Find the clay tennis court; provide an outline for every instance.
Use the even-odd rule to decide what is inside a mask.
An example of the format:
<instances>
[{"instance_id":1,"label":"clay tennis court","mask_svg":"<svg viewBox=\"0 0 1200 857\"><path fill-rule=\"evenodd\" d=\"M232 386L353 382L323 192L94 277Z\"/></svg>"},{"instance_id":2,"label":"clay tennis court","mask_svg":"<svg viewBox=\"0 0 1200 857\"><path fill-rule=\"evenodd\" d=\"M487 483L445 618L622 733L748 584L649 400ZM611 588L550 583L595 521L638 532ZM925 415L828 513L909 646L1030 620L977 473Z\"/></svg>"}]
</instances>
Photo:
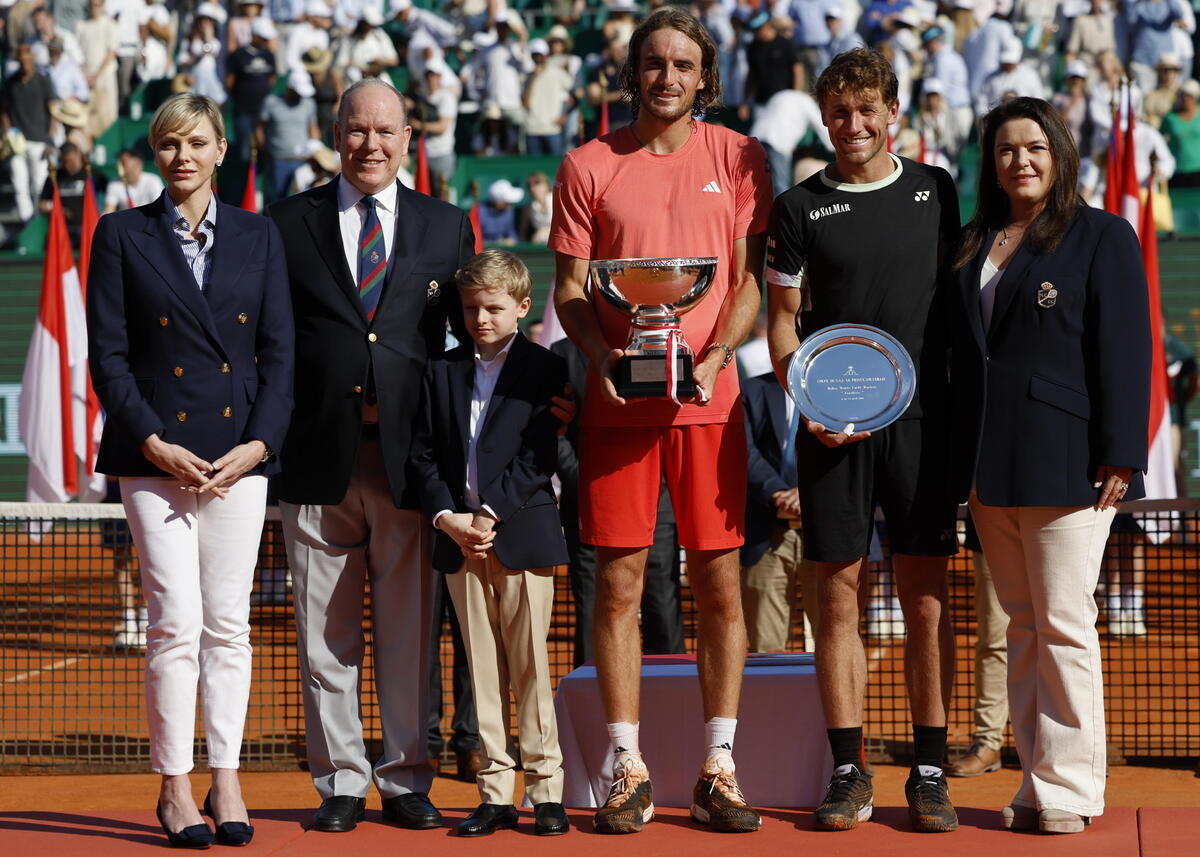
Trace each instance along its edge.
<instances>
[{"instance_id":1,"label":"clay tennis court","mask_svg":"<svg viewBox=\"0 0 1200 857\"><path fill-rule=\"evenodd\" d=\"M24 522L5 521L0 530L0 769L0 839L9 854L84 855L133 854L165 844L152 815L158 777L94 772L146 771L148 754L141 686L142 653L113 649L113 627L119 615L110 553L102 548L97 520L60 523L37 543L30 540ZM1192 854L1200 837L1200 781L1193 773L1200 746L1200 585L1197 548L1172 544L1145 550L1149 634L1136 638L1103 637L1110 739L1115 760L1107 794L1111 810L1083 837L1050 838L1002 832L995 810L1009 801L1020 775L1010 750L1002 772L951 784L964 828L945 843L957 853L1040 855ZM317 801L301 765L303 732L290 604L258 602L253 609L255 672L246 735L244 786L259 832L246 854L388 854L415 848L426 854L459 853L467 846L448 837L449 829L425 833L395 830L373 817L347 838L304 831ZM871 676L867 718L868 748L876 764L877 821L846 835L813 833L805 809L768 810L762 833L746 838L717 837L694 828L681 810L671 810L629 845L644 854L924 854L932 843L908 831L903 808L903 782L909 735L902 676L903 640L867 638ZM969 744L971 723L973 619L970 561L965 551L952 563L951 588L959 664L951 722L951 742ZM589 835L590 813L574 812L578 835L544 841L516 831L488 839L489 855L570 853L575 857L610 851L613 840ZM566 574L559 576L555 623L550 642L555 681L570 670L574 623ZM479 801L473 786L441 777L432 793L452 824ZM262 543L262 568L283 567L278 524L269 524ZM695 610L684 586L685 636L694 640ZM378 735L374 707L367 693L365 709L369 734ZM444 641L443 671L448 670L449 644ZM203 777L196 776L197 798L203 798ZM373 681L369 660L365 682Z\"/></svg>"}]
</instances>

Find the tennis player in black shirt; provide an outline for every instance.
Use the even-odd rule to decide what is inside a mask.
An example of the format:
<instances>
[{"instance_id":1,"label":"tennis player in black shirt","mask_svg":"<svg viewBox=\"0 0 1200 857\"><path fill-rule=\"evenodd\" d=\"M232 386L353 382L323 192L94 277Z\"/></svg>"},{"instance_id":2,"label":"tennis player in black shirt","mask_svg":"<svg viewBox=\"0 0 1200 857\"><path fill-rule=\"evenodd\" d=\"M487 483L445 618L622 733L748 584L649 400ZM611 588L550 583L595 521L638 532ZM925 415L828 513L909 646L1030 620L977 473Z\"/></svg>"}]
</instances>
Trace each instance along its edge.
<instances>
[{"instance_id":1,"label":"tennis player in black shirt","mask_svg":"<svg viewBox=\"0 0 1200 857\"><path fill-rule=\"evenodd\" d=\"M834 431L810 421L797 440L797 463L806 555L819 569L820 628L817 637L817 671L836 770L815 817L818 828L846 830L871 817L874 791L862 757L863 696L868 672L859 632L858 594L876 505L881 506L887 520L898 590L907 625L906 667L916 758L905 789L913 828L927 832L949 831L959 826L941 767L945 753L947 708L953 673L954 644L946 602L946 558L957 551L954 504L948 500L944 472L947 389L943 324L937 292L958 234L959 212L953 180L944 170L897 157L887 151L888 126L898 118L897 81L889 62L880 53L859 48L836 56L817 81L815 92L836 153L835 163L776 198L767 234L771 356L781 379L800 338L834 323L858 323L876 326L897 338L911 354L918 373L917 393L901 419L874 433Z\"/></svg>"}]
</instances>

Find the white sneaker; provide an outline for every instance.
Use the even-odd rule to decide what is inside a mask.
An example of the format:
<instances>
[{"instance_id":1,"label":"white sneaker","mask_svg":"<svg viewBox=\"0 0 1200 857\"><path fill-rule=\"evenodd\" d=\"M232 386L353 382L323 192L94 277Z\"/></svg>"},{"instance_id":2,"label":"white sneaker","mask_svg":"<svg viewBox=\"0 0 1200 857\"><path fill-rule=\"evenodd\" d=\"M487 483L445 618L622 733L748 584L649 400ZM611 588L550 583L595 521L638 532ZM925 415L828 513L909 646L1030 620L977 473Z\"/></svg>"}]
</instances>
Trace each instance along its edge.
<instances>
[{"instance_id":1,"label":"white sneaker","mask_svg":"<svg viewBox=\"0 0 1200 857\"><path fill-rule=\"evenodd\" d=\"M124 626L117 630L114 636L114 645L117 649L130 650L144 650L146 646L146 634L145 629L134 626Z\"/></svg>"}]
</instances>

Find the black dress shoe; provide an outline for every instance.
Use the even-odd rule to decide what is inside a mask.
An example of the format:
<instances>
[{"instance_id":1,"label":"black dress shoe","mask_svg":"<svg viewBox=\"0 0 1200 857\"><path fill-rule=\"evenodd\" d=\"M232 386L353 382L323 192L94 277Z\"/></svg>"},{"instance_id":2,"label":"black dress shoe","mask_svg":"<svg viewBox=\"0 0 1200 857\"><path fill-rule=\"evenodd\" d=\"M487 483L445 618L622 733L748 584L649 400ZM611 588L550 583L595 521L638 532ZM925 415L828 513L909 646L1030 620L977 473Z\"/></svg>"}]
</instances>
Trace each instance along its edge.
<instances>
[{"instance_id":1,"label":"black dress shoe","mask_svg":"<svg viewBox=\"0 0 1200 857\"><path fill-rule=\"evenodd\" d=\"M535 826L533 831L538 835L558 835L567 833L570 829L569 820L561 803L546 802L534 805Z\"/></svg>"},{"instance_id":2,"label":"black dress shoe","mask_svg":"<svg viewBox=\"0 0 1200 857\"><path fill-rule=\"evenodd\" d=\"M216 824L215 841L219 844L229 846L245 846L251 842L254 834L254 829L250 824L241 822L222 822ZM211 790L206 795L202 811L216 822L216 818L211 805Z\"/></svg>"},{"instance_id":3,"label":"black dress shoe","mask_svg":"<svg viewBox=\"0 0 1200 857\"><path fill-rule=\"evenodd\" d=\"M359 821L363 820L365 807L365 798L341 795L328 798L323 801L315 816L311 829L326 832L346 832L354 829Z\"/></svg>"},{"instance_id":4,"label":"black dress shoe","mask_svg":"<svg viewBox=\"0 0 1200 857\"><path fill-rule=\"evenodd\" d=\"M518 815L516 808L512 805L498 805L486 803L482 803L461 823L458 829L458 835L464 837L479 837L489 835L500 829L517 829Z\"/></svg>"},{"instance_id":5,"label":"black dress shoe","mask_svg":"<svg viewBox=\"0 0 1200 857\"><path fill-rule=\"evenodd\" d=\"M213 832L206 823L188 826L177 832L172 832L168 827L162 816L161 803L156 808L156 815L161 826L167 836L169 845L174 848L207 849L214 843L214 836Z\"/></svg>"},{"instance_id":6,"label":"black dress shoe","mask_svg":"<svg viewBox=\"0 0 1200 857\"><path fill-rule=\"evenodd\" d=\"M384 820L408 829L430 829L440 827L443 820L441 814L431 803L426 792L411 792L410 793L389 798L384 798L382 802L383 816Z\"/></svg>"}]
</instances>

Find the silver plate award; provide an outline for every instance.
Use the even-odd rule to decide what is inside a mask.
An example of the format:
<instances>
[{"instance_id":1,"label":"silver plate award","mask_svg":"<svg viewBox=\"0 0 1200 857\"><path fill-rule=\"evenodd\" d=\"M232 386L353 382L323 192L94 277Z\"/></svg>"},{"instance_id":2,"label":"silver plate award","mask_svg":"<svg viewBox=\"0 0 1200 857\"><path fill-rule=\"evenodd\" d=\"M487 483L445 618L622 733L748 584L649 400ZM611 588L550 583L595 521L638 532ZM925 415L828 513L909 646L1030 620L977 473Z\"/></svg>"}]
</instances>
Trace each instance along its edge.
<instances>
[{"instance_id":1,"label":"silver plate award","mask_svg":"<svg viewBox=\"0 0 1200 857\"><path fill-rule=\"evenodd\" d=\"M842 324L823 328L806 338L791 358L787 375L788 389L802 415L832 431L872 431L885 427L899 418L909 406L915 393L916 373L911 357L899 341L884 331L868 325Z\"/></svg>"}]
</instances>

